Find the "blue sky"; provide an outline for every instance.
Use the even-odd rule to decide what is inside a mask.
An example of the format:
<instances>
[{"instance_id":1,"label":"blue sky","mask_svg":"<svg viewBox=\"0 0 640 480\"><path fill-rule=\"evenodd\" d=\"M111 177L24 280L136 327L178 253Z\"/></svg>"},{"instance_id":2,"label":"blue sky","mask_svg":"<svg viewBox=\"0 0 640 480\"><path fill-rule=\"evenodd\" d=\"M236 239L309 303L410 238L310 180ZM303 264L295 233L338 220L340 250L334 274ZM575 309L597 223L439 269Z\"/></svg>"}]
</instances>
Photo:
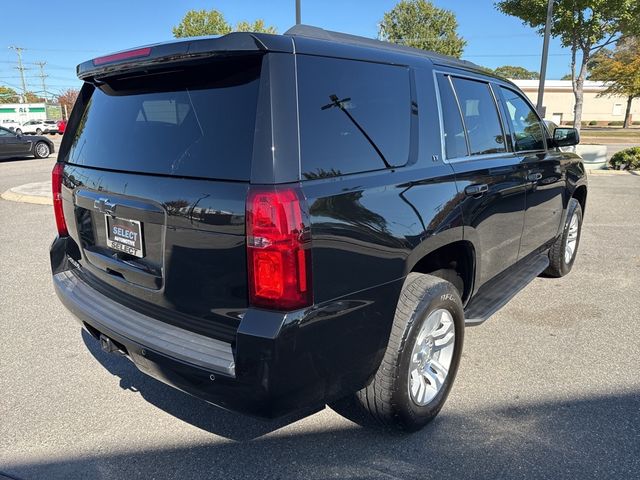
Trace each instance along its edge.
<instances>
[{"instance_id":1,"label":"blue sky","mask_svg":"<svg viewBox=\"0 0 640 480\"><path fill-rule=\"evenodd\" d=\"M294 0L217 0L213 1L191 0L170 1L166 0L111 0L98 7L96 3L78 0L67 0L56 2L31 0L28 10L24 2L3 2L2 11L3 24L0 30L0 85L19 87L20 81L16 67L16 53L7 47L14 45L24 47L23 60L30 69L26 73L29 90L40 90L39 68L34 62L47 61L45 72L50 76L46 79L48 90L55 91L80 85L75 76L75 66L82 61L110 52L171 39L171 29L189 9L219 9L232 24L242 20L263 19L283 32L295 22ZM451 10L456 14L459 24L459 33L469 42L462 57L492 68L506 64L519 65L532 70L539 70L542 38L515 18L503 15L494 8L492 0L434 0L437 6ZM302 22L329 29L371 37L376 37L378 24L384 12L395 6L396 0L302 0ZM569 51L562 48L558 40L552 40L547 78L557 79L569 71Z\"/></svg>"}]
</instances>

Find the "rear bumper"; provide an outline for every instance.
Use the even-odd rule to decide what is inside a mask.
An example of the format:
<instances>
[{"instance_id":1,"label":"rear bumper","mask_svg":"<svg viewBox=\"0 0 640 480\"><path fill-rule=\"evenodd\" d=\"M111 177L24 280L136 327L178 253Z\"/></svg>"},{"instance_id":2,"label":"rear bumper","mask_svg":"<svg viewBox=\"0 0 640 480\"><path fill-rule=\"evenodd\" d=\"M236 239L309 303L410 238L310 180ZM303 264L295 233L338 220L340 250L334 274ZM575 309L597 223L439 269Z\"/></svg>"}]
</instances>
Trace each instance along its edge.
<instances>
[{"instance_id":1,"label":"rear bumper","mask_svg":"<svg viewBox=\"0 0 640 480\"><path fill-rule=\"evenodd\" d=\"M56 293L64 305L81 320L100 332L122 344L139 345L165 356L194 365L205 370L230 377L235 377L235 364L231 344L185 330L151 318L117 303L90 287L71 271L65 271L53 276Z\"/></svg>"},{"instance_id":2,"label":"rear bumper","mask_svg":"<svg viewBox=\"0 0 640 480\"><path fill-rule=\"evenodd\" d=\"M294 408L282 409L269 400L269 392L258 383L241 381L236 377L234 356L231 344L175 327L146 316L121 305L91 288L70 270L55 274L53 280L55 291L61 301L77 318L86 330L98 341L101 334L111 339L134 364L141 371L169 385L224 408L260 417L273 418L292 412Z\"/></svg>"},{"instance_id":3,"label":"rear bumper","mask_svg":"<svg viewBox=\"0 0 640 480\"><path fill-rule=\"evenodd\" d=\"M264 418L273 418L310 413L323 408L326 403L362 388L376 371L384 353L402 280L355 293L350 296L294 312L276 312L249 308L245 312L232 344L170 325L130 309L88 285L65 252L64 239L56 239L51 249L54 288L62 303L74 314L93 337L104 335L125 352L139 370L167 384L226 409Z\"/></svg>"}]
</instances>

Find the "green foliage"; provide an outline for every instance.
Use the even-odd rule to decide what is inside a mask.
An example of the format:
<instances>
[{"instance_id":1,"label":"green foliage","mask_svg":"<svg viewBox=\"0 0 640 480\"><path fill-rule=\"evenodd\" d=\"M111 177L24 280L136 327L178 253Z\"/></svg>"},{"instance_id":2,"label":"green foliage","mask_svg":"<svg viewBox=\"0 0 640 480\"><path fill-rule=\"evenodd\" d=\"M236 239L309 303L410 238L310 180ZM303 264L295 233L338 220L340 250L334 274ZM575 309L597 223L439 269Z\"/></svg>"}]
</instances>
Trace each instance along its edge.
<instances>
[{"instance_id":1,"label":"green foliage","mask_svg":"<svg viewBox=\"0 0 640 480\"><path fill-rule=\"evenodd\" d=\"M561 77L561 80L571 80L572 78L572 77L571 73L568 73Z\"/></svg>"},{"instance_id":2,"label":"green foliage","mask_svg":"<svg viewBox=\"0 0 640 480\"><path fill-rule=\"evenodd\" d=\"M498 67L494 70L495 74L511 79L539 79L539 73L535 71L530 71L523 67L519 66L514 66L507 65Z\"/></svg>"},{"instance_id":3,"label":"green foliage","mask_svg":"<svg viewBox=\"0 0 640 480\"><path fill-rule=\"evenodd\" d=\"M630 35L640 31L640 24L637 20L640 16L640 2L636 0L555 0L551 28L551 35L560 39L562 46L571 48L572 55L571 64L574 82L573 87L576 100L574 111L574 123L577 128L581 122L583 95L583 84L587 74L589 61L599 50L616 41L621 33ZM548 0L500 0L495 5L503 13L520 18L524 24L536 29L541 33L544 31ZM582 56L578 62L578 51Z\"/></svg>"},{"instance_id":4,"label":"green foliage","mask_svg":"<svg viewBox=\"0 0 640 480\"><path fill-rule=\"evenodd\" d=\"M437 8L427 0L401 0L394 8L385 13L380 25L379 37L384 40L460 58L462 54L466 41L456 33L458 25L455 15L449 10Z\"/></svg>"},{"instance_id":5,"label":"green foliage","mask_svg":"<svg viewBox=\"0 0 640 480\"><path fill-rule=\"evenodd\" d=\"M235 29L227 22L222 13L216 10L189 10L185 15L179 24L172 29L173 35L177 38L213 35L224 35L236 31L245 31L277 34L276 28L272 26L265 26L265 22L260 19L256 20L252 23L246 21L242 21L237 24Z\"/></svg>"},{"instance_id":6,"label":"green foliage","mask_svg":"<svg viewBox=\"0 0 640 480\"><path fill-rule=\"evenodd\" d=\"M578 47L585 46L589 48L610 36L622 31L631 32L639 28L637 20L637 16L640 10L637 0L555 0L551 35L560 39L564 47L571 47L579 43ZM496 3L497 8L505 14L518 17L527 25L543 33L546 19L547 5L547 0L501 0Z\"/></svg>"},{"instance_id":7,"label":"green foliage","mask_svg":"<svg viewBox=\"0 0 640 480\"><path fill-rule=\"evenodd\" d=\"M588 125L591 126L597 125L598 122L594 120L590 121L589 120Z\"/></svg>"},{"instance_id":8,"label":"green foliage","mask_svg":"<svg viewBox=\"0 0 640 480\"><path fill-rule=\"evenodd\" d=\"M624 124L624 122L622 121L611 121L606 125L611 126L623 126Z\"/></svg>"},{"instance_id":9,"label":"green foliage","mask_svg":"<svg viewBox=\"0 0 640 480\"><path fill-rule=\"evenodd\" d=\"M0 86L0 103L18 103L18 96L16 91L8 87Z\"/></svg>"},{"instance_id":10,"label":"green foliage","mask_svg":"<svg viewBox=\"0 0 640 480\"><path fill-rule=\"evenodd\" d=\"M275 34L277 33L277 29L272 26L265 26L264 20L258 19L252 23L245 21L238 22L235 31L244 32L255 32Z\"/></svg>"},{"instance_id":11,"label":"green foliage","mask_svg":"<svg viewBox=\"0 0 640 480\"><path fill-rule=\"evenodd\" d=\"M640 169L640 147L633 147L616 152L609 161L611 167L617 170L635 170Z\"/></svg>"},{"instance_id":12,"label":"green foliage","mask_svg":"<svg viewBox=\"0 0 640 480\"><path fill-rule=\"evenodd\" d=\"M640 121L633 121L632 124L635 125L640 125Z\"/></svg>"},{"instance_id":13,"label":"green foliage","mask_svg":"<svg viewBox=\"0 0 640 480\"><path fill-rule=\"evenodd\" d=\"M599 95L614 95L627 97L630 100L640 96L640 39L633 37L628 37L618 42L615 50L602 53L598 58L591 75L591 79L606 81L610 82L608 88Z\"/></svg>"}]
</instances>

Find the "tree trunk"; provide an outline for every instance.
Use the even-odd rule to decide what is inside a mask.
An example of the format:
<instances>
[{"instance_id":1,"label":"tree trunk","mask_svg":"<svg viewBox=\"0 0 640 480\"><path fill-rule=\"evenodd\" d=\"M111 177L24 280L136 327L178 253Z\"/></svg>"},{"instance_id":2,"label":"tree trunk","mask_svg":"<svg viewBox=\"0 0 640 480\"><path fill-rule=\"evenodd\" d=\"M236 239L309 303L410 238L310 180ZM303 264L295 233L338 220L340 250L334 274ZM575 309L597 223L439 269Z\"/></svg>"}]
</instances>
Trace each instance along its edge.
<instances>
[{"instance_id":1,"label":"tree trunk","mask_svg":"<svg viewBox=\"0 0 640 480\"><path fill-rule=\"evenodd\" d=\"M631 122L630 121L630 115L632 103L634 98L633 96L629 96L628 98L623 128L628 128Z\"/></svg>"},{"instance_id":2,"label":"tree trunk","mask_svg":"<svg viewBox=\"0 0 640 480\"><path fill-rule=\"evenodd\" d=\"M583 104L583 89L587 71L587 64L590 58L590 50L587 48L582 48L582 55L580 71L576 79L575 76L575 72L573 75L574 79L573 86L575 100L574 111L574 119L573 126L579 131L581 127L582 112ZM572 68L575 69L575 60L572 56ZM571 53L575 56L575 51Z\"/></svg>"}]
</instances>

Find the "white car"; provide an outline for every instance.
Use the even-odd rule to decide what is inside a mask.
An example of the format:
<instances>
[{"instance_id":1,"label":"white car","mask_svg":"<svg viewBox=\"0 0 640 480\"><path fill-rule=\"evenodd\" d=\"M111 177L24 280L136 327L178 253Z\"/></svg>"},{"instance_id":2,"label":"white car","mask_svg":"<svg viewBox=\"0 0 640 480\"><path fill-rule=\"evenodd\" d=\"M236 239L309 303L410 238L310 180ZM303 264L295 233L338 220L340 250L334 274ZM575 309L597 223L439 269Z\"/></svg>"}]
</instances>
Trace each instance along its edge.
<instances>
[{"instance_id":1,"label":"white car","mask_svg":"<svg viewBox=\"0 0 640 480\"><path fill-rule=\"evenodd\" d=\"M31 134L40 135L47 132L50 126L46 124L44 120L31 120L22 124L22 126L16 128L15 132L19 134Z\"/></svg>"},{"instance_id":2,"label":"white car","mask_svg":"<svg viewBox=\"0 0 640 480\"><path fill-rule=\"evenodd\" d=\"M21 127L21 123L17 122L18 121L7 119L0 121L0 127L3 127L8 129L12 131L15 131L16 129Z\"/></svg>"}]
</instances>

